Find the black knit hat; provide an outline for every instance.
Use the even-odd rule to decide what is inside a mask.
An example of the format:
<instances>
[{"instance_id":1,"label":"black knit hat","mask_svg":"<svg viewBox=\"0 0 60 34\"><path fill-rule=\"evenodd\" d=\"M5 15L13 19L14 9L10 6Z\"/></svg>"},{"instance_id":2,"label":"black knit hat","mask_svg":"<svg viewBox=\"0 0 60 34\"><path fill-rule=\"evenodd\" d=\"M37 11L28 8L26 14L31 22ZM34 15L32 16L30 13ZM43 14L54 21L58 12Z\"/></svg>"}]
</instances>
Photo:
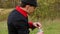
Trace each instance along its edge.
<instances>
[{"instance_id":1,"label":"black knit hat","mask_svg":"<svg viewBox=\"0 0 60 34\"><path fill-rule=\"evenodd\" d=\"M37 0L21 0L21 2L26 4L29 5L37 7Z\"/></svg>"}]
</instances>

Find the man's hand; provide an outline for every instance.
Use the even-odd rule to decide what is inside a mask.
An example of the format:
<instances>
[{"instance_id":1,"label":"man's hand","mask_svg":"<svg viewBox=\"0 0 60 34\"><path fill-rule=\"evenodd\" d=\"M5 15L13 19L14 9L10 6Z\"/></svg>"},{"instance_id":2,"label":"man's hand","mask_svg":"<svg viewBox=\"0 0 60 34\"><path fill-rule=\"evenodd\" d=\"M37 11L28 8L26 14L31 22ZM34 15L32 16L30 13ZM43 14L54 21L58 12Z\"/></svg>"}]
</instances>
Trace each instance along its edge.
<instances>
[{"instance_id":1,"label":"man's hand","mask_svg":"<svg viewBox=\"0 0 60 34\"><path fill-rule=\"evenodd\" d=\"M34 26L37 28L42 28L42 26L40 22L34 22L33 25Z\"/></svg>"}]
</instances>

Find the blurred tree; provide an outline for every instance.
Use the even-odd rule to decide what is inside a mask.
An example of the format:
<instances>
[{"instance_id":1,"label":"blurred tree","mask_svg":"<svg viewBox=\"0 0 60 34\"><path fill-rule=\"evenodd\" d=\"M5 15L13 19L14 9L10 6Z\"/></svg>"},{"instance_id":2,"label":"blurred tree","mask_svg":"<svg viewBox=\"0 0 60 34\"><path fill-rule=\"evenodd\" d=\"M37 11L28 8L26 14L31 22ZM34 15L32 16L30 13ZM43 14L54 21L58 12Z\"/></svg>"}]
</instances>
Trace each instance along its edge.
<instances>
[{"instance_id":1,"label":"blurred tree","mask_svg":"<svg viewBox=\"0 0 60 34\"><path fill-rule=\"evenodd\" d=\"M39 19L39 18L43 19L47 18L48 19L52 19L52 20L56 18L60 18L60 0L39 0L37 1L38 3L38 7L37 7L35 12L31 15L32 19L36 19L34 18ZM20 5L20 0L0 0L0 8L15 8L16 5Z\"/></svg>"}]
</instances>

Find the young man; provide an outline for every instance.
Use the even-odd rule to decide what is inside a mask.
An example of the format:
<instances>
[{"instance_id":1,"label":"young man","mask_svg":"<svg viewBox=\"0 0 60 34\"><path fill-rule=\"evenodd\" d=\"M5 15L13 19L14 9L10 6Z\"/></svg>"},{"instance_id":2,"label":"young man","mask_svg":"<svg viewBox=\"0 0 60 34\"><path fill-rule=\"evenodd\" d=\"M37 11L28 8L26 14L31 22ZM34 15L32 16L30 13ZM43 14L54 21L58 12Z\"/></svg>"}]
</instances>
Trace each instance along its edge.
<instances>
[{"instance_id":1,"label":"young man","mask_svg":"<svg viewBox=\"0 0 60 34\"><path fill-rule=\"evenodd\" d=\"M41 27L41 24L38 22L34 23L30 22L28 22L28 12L29 14L33 13L33 12L37 6L37 1L35 0L21 0L20 5L21 6L17 6L16 9L13 10L10 14L8 18L8 34L29 34L29 28L33 29L36 28Z\"/></svg>"}]
</instances>

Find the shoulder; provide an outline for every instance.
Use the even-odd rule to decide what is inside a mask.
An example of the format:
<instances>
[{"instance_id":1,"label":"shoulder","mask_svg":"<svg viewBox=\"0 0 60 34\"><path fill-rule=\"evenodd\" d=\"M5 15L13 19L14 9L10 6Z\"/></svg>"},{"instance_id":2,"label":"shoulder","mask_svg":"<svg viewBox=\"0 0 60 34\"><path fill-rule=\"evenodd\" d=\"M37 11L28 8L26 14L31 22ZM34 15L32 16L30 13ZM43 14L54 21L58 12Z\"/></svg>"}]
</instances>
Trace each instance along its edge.
<instances>
[{"instance_id":1,"label":"shoulder","mask_svg":"<svg viewBox=\"0 0 60 34\"><path fill-rule=\"evenodd\" d=\"M24 16L17 11L18 10L14 10L9 14L8 18L13 19L22 19L23 17Z\"/></svg>"}]
</instances>

